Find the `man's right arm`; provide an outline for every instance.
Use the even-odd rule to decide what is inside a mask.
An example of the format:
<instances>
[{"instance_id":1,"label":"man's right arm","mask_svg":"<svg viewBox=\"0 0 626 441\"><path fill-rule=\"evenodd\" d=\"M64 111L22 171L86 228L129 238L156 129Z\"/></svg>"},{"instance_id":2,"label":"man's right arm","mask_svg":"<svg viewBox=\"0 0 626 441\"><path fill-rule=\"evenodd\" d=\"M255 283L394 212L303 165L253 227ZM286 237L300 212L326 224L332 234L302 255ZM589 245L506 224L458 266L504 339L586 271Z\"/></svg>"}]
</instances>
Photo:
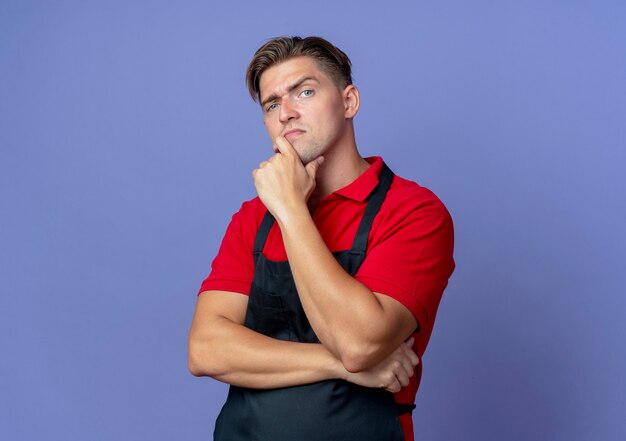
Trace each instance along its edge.
<instances>
[{"instance_id":1,"label":"man's right arm","mask_svg":"<svg viewBox=\"0 0 626 441\"><path fill-rule=\"evenodd\" d=\"M246 387L264 389L306 384L329 379L343 379L369 387L380 387L392 385L389 390L395 392L408 384L408 379L413 373L414 367L419 361L409 346L404 343L390 356L372 369L359 373L351 373L322 345L278 340L262 335L243 326L248 297L242 294L223 291L206 291L199 294L189 336L189 370L195 376L209 376L226 383Z\"/></svg>"}]
</instances>

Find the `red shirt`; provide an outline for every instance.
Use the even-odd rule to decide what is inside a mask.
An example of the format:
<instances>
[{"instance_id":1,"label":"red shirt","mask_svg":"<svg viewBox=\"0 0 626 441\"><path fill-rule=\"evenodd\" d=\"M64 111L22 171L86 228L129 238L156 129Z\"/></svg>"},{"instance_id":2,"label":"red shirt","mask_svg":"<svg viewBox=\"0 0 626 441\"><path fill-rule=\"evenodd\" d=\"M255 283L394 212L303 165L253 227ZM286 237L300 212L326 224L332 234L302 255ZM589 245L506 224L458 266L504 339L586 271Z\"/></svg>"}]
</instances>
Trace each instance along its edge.
<instances>
[{"instance_id":1,"label":"red shirt","mask_svg":"<svg viewBox=\"0 0 626 441\"><path fill-rule=\"evenodd\" d=\"M374 221L369 235L366 258L354 277L372 291L388 295L403 304L415 317L419 324L415 348L421 359L430 337L441 296L454 269L453 250L453 226L451 218L443 203L429 190L411 181L395 176L381 208ZM212 272L202 283L200 291L217 290L249 294L254 273L253 246L257 230L267 210L258 197L244 203L231 220L218 253L212 264ZM350 249L370 194L377 185L383 162L380 157L365 158L372 165L353 182L323 198L311 216L330 252ZM279 225L275 223L269 233L263 252L269 260L284 261L287 257ZM420 375L413 375L411 384L396 394L396 402L414 403ZM412 439L411 421L401 417L407 439Z\"/></svg>"}]
</instances>

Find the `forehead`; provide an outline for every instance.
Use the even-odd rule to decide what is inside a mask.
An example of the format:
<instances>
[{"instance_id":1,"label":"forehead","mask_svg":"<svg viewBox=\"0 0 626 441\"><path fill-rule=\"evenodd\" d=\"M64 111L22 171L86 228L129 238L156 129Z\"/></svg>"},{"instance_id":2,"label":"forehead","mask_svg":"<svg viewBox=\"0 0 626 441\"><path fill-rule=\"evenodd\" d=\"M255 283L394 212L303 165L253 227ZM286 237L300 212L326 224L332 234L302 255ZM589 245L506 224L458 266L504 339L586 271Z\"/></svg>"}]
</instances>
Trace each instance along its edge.
<instances>
[{"instance_id":1,"label":"forehead","mask_svg":"<svg viewBox=\"0 0 626 441\"><path fill-rule=\"evenodd\" d=\"M271 94L281 95L287 92L290 85L304 77L313 77L321 83L332 81L329 77L320 67L313 58L305 56L290 59L274 65L264 71L260 77L259 86L259 94L262 102L263 98Z\"/></svg>"}]
</instances>

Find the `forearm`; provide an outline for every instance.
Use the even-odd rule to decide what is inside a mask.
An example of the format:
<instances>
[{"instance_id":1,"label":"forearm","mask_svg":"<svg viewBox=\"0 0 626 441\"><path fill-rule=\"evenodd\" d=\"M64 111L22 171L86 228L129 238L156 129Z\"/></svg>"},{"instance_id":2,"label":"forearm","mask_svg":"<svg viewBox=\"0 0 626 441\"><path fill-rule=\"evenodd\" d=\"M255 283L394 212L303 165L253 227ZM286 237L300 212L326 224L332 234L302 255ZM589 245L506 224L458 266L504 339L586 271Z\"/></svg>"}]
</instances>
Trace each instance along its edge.
<instances>
[{"instance_id":1,"label":"forearm","mask_svg":"<svg viewBox=\"0 0 626 441\"><path fill-rule=\"evenodd\" d=\"M375 293L356 280L341 267L324 243L308 211L307 201L316 185L316 173L323 158L319 157L303 165L293 146L283 137L278 136L275 143L277 154L262 163L253 173L256 188L261 200L274 216L280 226L290 266L301 302L307 317L318 338L342 363L351 372L367 370L390 354L402 341L406 340L418 324L411 312L399 302L383 294Z\"/></svg>"},{"instance_id":2,"label":"forearm","mask_svg":"<svg viewBox=\"0 0 626 441\"><path fill-rule=\"evenodd\" d=\"M189 366L192 373L197 376L209 376L226 383L239 386L263 389L293 386L337 378L346 378L347 373L339 361L323 345L283 341L264 336L226 318L218 317L207 327L211 331L202 336L190 334L189 343Z\"/></svg>"},{"instance_id":3,"label":"forearm","mask_svg":"<svg viewBox=\"0 0 626 441\"><path fill-rule=\"evenodd\" d=\"M385 358L402 341L408 337L403 335L389 335L394 333L394 327L386 323L385 308L370 290L351 276L341 267L324 242L306 209L295 207L288 214L277 220L280 225L288 257L298 292L308 319L321 342L350 369L364 369ZM362 364L362 359L367 359L367 366ZM355 357L360 360L355 367Z\"/></svg>"}]
</instances>

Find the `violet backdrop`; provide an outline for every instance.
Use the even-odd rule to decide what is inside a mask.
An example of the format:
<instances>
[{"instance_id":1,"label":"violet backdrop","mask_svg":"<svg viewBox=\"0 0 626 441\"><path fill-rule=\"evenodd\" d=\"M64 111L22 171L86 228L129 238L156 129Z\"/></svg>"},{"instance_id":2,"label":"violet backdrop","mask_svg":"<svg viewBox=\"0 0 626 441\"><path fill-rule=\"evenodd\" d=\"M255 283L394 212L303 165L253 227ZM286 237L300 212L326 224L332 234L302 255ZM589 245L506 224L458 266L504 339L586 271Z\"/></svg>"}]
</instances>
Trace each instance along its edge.
<instances>
[{"instance_id":1,"label":"violet backdrop","mask_svg":"<svg viewBox=\"0 0 626 441\"><path fill-rule=\"evenodd\" d=\"M446 203L455 221L457 269L442 300L433 336L423 361L424 374L414 417L417 440L623 440L626 436L626 305L624 273L626 190L626 3L619 1L435 1L343 2L75 1L0 1L0 355L0 440L210 440L213 424L228 389L214 380L191 377L186 366L186 340L198 286L208 272L228 221L243 201L255 196L250 170L272 153L258 107L247 97L243 72L256 47L275 35L321 35L333 41L350 55L363 104L356 120L357 141L363 155L382 155L395 172L431 188Z\"/></svg>"}]
</instances>

